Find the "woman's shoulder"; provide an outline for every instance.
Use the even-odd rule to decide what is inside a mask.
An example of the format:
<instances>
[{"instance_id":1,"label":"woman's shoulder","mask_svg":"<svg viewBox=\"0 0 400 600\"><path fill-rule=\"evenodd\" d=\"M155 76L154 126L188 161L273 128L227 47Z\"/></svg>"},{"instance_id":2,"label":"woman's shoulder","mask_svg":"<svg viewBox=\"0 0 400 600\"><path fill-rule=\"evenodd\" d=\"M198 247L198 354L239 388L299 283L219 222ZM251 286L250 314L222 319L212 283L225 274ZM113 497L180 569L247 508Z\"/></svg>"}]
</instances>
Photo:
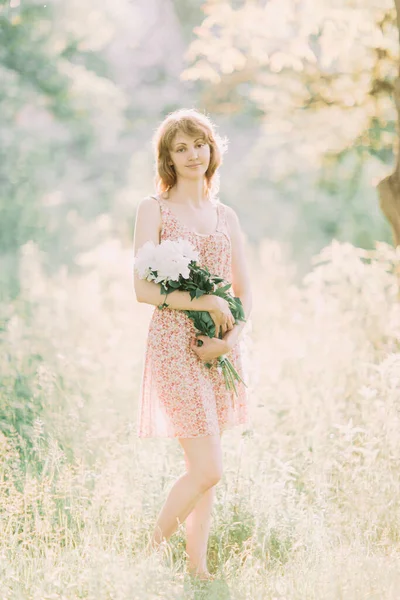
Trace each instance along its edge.
<instances>
[{"instance_id":1,"label":"woman's shoulder","mask_svg":"<svg viewBox=\"0 0 400 600\"><path fill-rule=\"evenodd\" d=\"M138 208L140 207L141 209L148 210L154 210L159 207L160 201L159 196L156 194L148 194L141 199L138 204Z\"/></svg>"},{"instance_id":2,"label":"woman's shoulder","mask_svg":"<svg viewBox=\"0 0 400 600\"><path fill-rule=\"evenodd\" d=\"M136 212L136 216L140 215L144 220L149 219L156 219L159 223L161 218L160 211L160 203L156 194L149 194L140 200L137 206Z\"/></svg>"},{"instance_id":3,"label":"woman's shoulder","mask_svg":"<svg viewBox=\"0 0 400 600\"><path fill-rule=\"evenodd\" d=\"M147 195L142 198L142 201L146 201L149 203L157 203L160 201L160 197L159 194L155 193L152 193Z\"/></svg>"}]
</instances>

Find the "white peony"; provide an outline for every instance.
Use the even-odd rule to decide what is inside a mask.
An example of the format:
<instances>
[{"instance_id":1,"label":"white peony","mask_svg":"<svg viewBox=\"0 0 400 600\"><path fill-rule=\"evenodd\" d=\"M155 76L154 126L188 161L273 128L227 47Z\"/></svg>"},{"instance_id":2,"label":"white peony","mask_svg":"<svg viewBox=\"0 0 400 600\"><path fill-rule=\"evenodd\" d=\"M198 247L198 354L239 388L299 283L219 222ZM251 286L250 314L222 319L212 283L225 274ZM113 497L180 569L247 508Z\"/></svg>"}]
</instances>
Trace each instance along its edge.
<instances>
[{"instance_id":1,"label":"white peony","mask_svg":"<svg viewBox=\"0 0 400 600\"><path fill-rule=\"evenodd\" d=\"M138 250L135 258L134 259L134 267L137 271L140 278L145 280L149 276L152 270L156 270L156 246L153 241L148 241L142 246Z\"/></svg>"},{"instance_id":2,"label":"white peony","mask_svg":"<svg viewBox=\"0 0 400 600\"><path fill-rule=\"evenodd\" d=\"M197 261L199 260L199 255L198 251L194 249L194 248L188 240L183 238L180 238L176 243L179 247L182 254L186 257L190 259L190 260Z\"/></svg>"},{"instance_id":3,"label":"white peony","mask_svg":"<svg viewBox=\"0 0 400 600\"><path fill-rule=\"evenodd\" d=\"M177 241L169 240L164 240L160 244L156 245L151 241L145 243L139 250L135 259L135 265L140 277L156 283L171 281L178 281L180 275L184 278L189 278L190 274L190 270L189 265L191 261L197 261L200 255L187 240L181 238ZM157 277L153 272L157 271Z\"/></svg>"},{"instance_id":4,"label":"white peony","mask_svg":"<svg viewBox=\"0 0 400 600\"><path fill-rule=\"evenodd\" d=\"M190 259L184 256L181 247L179 243L171 240L166 240L156 247L157 277L156 282L172 280L176 282L181 274L185 278L189 277L189 267Z\"/></svg>"}]
</instances>

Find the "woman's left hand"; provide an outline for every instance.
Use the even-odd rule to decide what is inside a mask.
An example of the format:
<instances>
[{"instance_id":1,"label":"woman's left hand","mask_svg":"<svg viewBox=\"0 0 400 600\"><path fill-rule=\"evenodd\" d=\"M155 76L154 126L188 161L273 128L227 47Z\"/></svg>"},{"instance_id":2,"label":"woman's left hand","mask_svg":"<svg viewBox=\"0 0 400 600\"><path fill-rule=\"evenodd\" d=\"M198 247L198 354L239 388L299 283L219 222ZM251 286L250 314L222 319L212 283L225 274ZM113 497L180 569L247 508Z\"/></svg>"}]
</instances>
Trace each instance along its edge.
<instances>
[{"instance_id":1,"label":"woman's left hand","mask_svg":"<svg viewBox=\"0 0 400 600\"><path fill-rule=\"evenodd\" d=\"M207 362L225 354L231 350L230 346L226 340L220 339L215 337L211 338L204 335L200 335L191 341L191 348L197 355L202 361ZM197 340L201 340L203 344L199 346L197 344Z\"/></svg>"}]
</instances>

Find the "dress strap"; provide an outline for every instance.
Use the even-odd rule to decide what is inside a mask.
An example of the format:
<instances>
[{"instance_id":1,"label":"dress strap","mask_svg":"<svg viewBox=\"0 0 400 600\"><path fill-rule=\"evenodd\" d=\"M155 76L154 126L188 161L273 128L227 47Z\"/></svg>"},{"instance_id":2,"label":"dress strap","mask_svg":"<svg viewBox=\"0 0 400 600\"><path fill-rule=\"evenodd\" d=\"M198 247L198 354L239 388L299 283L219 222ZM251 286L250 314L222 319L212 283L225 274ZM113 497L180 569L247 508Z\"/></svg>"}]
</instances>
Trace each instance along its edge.
<instances>
[{"instance_id":1,"label":"dress strap","mask_svg":"<svg viewBox=\"0 0 400 600\"><path fill-rule=\"evenodd\" d=\"M219 224L218 229L224 228L226 231L227 227L226 212L225 205L219 202L217 206L219 213Z\"/></svg>"},{"instance_id":2,"label":"dress strap","mask_svg":"<svg viewBox=\"0 0 400 600\"><path fill-rule=\"evenodd\" d=\"M161 201L158 196L150 194L149 197L154 198L158 202L160 206L162 205Z\"/></svg>"},{"instance_id":3,"label":"dress strap","mask_svg":"<svg viewBox=\"0 0 400 600\"><path fill-rule=\"evenodd\" d=\"M161 231L162 231L167 228L168 228L169 222L169 214L167 208L162 201L158 196L159 195L151 194L147 197L155 199L158 203L160 208L161 220Z\"/></svg>"},{"instance_id":4,"label":"dress strap","mask_svg":"<svg viewBox=\"0 0 400 600\"><path fill-rule=\"evenodd\" d=\"M148 197L155 199L158 202L160 209L161 214L164 219L165 211L165 207L163 203L160 198L156 195L150 194Z\"/></svg>"}]
</instances>

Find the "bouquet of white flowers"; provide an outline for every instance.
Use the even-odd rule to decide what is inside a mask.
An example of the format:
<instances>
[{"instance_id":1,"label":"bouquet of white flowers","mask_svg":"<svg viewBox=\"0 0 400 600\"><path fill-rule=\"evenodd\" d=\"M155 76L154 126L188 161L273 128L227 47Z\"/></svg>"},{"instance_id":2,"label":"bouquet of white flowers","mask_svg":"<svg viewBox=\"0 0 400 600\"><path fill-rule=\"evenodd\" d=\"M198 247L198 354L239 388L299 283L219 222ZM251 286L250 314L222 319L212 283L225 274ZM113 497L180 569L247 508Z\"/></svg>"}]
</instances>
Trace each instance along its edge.
<instances>
[{"instance_id":1,"label":"bouquet of white flowers","mask_svg":"<svg viewBox=\"0 0 400 600\"><path fill-rule=\"evenodd\" d=\"M191 299L198 298L205 294L214 294L227 300L235 321L245 321L244 311L240 298L232 296L228 291L231 286L231 283L225 283L223 278L211 274L206 267L200 267L198 263L199 255L188 240L181 238L177 241L165 240L156 245L151 241L146 242L138 251L134 260L134 267L138 274L139 278L160 283L166 299L168 294L176 290L189 291ZM183 310L193 322L197 331L197 335L206 335L211 338L215 336L215 324L208 311L197 311ZM237 372L232 363L224 354L217 359L217 366L221 368L227 388L233 390L237 396L235 381L240 381L246 385ZM169 304L165 301L157 307L161 309L167 308ZM212 367L212 363L205 363L208 368Z\"/></svg>"}]
</instances>

